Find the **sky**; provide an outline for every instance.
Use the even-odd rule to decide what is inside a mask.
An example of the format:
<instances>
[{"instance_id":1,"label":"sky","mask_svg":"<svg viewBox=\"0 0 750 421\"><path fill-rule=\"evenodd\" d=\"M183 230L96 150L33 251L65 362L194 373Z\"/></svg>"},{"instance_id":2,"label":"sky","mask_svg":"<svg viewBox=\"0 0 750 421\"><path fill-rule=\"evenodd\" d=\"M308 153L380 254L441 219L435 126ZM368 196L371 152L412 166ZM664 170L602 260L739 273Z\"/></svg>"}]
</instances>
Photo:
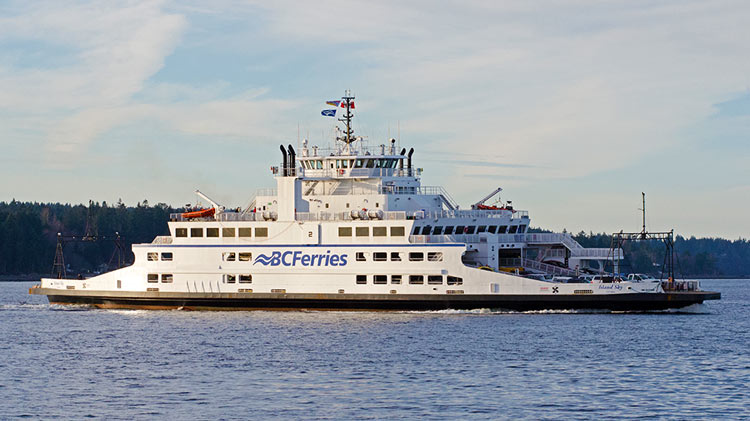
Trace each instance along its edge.
<instances>
[{"instance_id":1,"label":"sky","mask_svg":"<svg viewBox=\"0 0 750 421\"><path fill-rule=\"evenodd\" d=\"M279 143L296 145L300 136L322 146L330 144L335 120L320 115L326 101L340 98L348 88L356 97L355 131L375 146L394 136L404 148L415 147L414 164L423 169L422 185L443 185L464 208L500 186L502 198L531 213L532 225L555 230L606 232L641 231L641 191L647 194L647 227L654 232L673 229L682 236L750 238L750 4L746 1L443 1L153 1L2 1L0 10L0 200L74 203L105 202L194 204L196 187L227 207L246 206L259 188L275 186L269 167L280 163Z\"/></svg>"}]
</instances>

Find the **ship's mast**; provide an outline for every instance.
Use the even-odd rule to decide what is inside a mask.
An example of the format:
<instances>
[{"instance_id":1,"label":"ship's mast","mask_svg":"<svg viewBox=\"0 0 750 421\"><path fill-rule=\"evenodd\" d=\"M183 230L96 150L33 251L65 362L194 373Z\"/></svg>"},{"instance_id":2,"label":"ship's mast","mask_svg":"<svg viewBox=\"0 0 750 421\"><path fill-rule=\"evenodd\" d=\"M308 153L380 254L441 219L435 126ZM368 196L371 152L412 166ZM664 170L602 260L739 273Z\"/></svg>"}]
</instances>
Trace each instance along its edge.
<instances>
[{"instance_id":1,"label":"ship's mast","mask_svg":"<svg viewBox=\"0 0 750 421\"><path fill-rule=\"evenodd\" d=\"M347 125L343 135L337 138L346 143L346 153L349 154L351 153L350 149L351 145L356 139L351 125L351 121L353 117L351 110L354 106L354 101L355 97L351 94L350 90L346 90L345 95L342 99L341 106L345 108L345 113L342 118L337 119Z\"/></svg>"}]
</instances>

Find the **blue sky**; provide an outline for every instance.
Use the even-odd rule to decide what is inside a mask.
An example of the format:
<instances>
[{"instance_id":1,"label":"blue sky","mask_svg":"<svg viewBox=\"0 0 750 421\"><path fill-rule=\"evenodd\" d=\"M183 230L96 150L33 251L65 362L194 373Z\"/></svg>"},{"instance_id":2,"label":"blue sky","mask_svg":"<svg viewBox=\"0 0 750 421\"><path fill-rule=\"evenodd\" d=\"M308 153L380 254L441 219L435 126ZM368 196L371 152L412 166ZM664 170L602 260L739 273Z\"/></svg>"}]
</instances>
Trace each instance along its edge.
<instances>
[{"instance_id":1,"label":"blue sky","mask_svg":"<svg viewBox=\"0 0 750 421\"><path fill-rule=\"evenodd\" d=\"M123 2L4 1L0 5L0 200L80 202L99 201L194 203L196 187L228 206L244 206L258 188L275 185L267 168L278 163L278 143L297 143L297 129L314 144L328 144L333 121L319 115L325 103L351 89L357 97L356 131L375 146L400 130L401 145L415 148L416 165L425 168L424 185L444 185L464 207L502 185L504 198L530 211L534 225L560 230L612 231L640 229L640 191L647 192L650 229L673 229L686 236L750 237L750 51L750 4L742 1L659 1L436 2L366 1L269 2L239 1L183 2L132 0Z\"/></svg>"}]
</instances>

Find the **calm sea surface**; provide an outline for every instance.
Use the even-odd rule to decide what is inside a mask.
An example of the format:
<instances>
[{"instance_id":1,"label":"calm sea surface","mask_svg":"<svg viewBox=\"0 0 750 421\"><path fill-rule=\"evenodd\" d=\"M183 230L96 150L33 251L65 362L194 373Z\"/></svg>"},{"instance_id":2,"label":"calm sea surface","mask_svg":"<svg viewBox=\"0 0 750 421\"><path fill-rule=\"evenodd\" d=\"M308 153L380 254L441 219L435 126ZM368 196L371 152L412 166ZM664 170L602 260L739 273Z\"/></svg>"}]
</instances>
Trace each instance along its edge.
<instances>
[{"instance_id":1,"label":"calm sea surface","mask_svg":"<svg viewBox=\"0 0 750 421\"><path fill-rule=\"evenodd\" d=\"M262 312L116 311L50 306L44 298L26 294L32 283L0 282L0 419L16 418L197 419L586 419L652 418L657 419L750 419L750 280L703 280L703 288L721 291L724 299L678 312L613 314L552 312L516 313L483 311L465 312Z\"/></svg>"}]
</instances>

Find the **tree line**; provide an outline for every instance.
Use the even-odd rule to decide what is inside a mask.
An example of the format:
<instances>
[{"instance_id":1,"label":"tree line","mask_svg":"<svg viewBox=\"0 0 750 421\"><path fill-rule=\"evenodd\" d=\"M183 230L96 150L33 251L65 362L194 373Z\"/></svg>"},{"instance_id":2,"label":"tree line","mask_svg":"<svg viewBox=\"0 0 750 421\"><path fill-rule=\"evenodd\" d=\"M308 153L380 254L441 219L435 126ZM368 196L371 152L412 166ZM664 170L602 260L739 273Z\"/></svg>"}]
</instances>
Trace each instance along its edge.
<instances>
[{"instance_id":1,"label":"tree line","mask_svg":"<svg viewBox=\"0 0 750 421\"><path fill-rule=\"evenodd\" d=\"M133 262L132 243L149 243L158 235L168 235L168 214L181 211L163 203L151 206L146 199L133 206L126 206L121 200L114 204L91 202L87 205L18 202L14 200L10 202L0 202L0 276L52 274L58 234L66 235L105 237L102 241L65 241L63 247L65 262L73 274L112 270L118 266L117 248L114 239L119 232L123 259L126 265ZM677 234L675 238L676 274L686 277L750 277L750 242L746 239L729 240L720 238L686 238ZM626 258L622 263L622 271L659 274L664 260L665 246L658 242L634 242L623 245ZM572 236L584 247L611 247L611 235L582 232ZM542 228L534 232L546 232Z\"/></svg>"}]
</instances>

